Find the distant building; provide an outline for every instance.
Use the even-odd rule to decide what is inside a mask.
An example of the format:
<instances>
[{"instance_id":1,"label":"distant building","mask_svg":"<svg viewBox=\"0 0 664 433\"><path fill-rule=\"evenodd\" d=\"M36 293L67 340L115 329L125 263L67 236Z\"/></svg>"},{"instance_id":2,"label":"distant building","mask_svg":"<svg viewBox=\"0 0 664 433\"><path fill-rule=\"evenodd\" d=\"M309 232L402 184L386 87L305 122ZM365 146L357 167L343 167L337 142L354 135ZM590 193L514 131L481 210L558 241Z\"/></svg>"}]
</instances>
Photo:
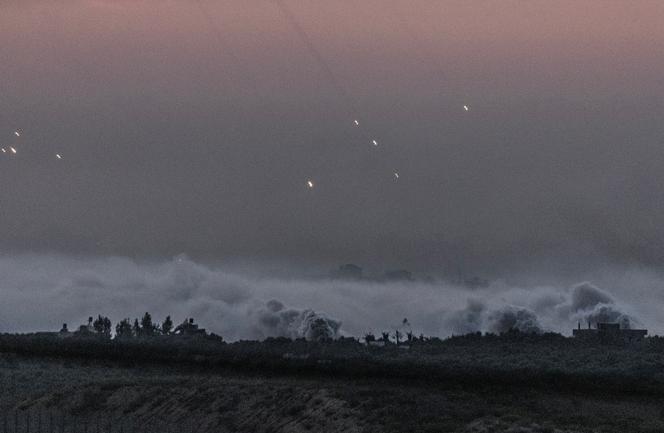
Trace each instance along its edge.
<instances>
[{"instance_id":1,"label":"distant building","mask_svg":"<svg viewBox=\"0 0 664 433\"><path fill-rule=\"evenodd\" d=\"M619 323L597 323L595 328L592 328L590 322L587 329L582 329L579 321L578 328L573 330L573 337L589 341L602 342L623 342L628 343L641 341L647 334L647 330L641 329L621 329Z\"/></svg>"},{"instance_id":2,"label":"distant building","mask_svg":"<svg viewBox=\"0 0 664 433\"><path fill-rule=\"evenodd\" d=\"M339 266L338 270L333 273L333 276L337 278L352 279L362 279L363 275L363 269L355 264L350 263Z\"/></svg>"},{"instance_id":3,"label":"distant building","mask_svg":"<svg viewBox=\"0 0 664 433\"><path fill-rule=\"evenodd\" d=\"M93 318L89 316L87 325L85 324L80 325L78 329L75 333L78 336L89 336L95 334L95 331L93 325Z\"/></svg>"},{"instance_id":4,"label":"distant building","mask_svg":"<svg viewBox=\"0 0 664 433\"><path fill-rule=\"evenodd\" d=\"M385 272L385 279L392 281L412 281L413 277L411 272L407 270L393 270Z\"/></svg>"},{"instance_id":5,"label":"distant building","mask_svg":"<svg viewBox=\"0 0 664 433\"><path fill-rule=\"evenodd\" d=\"M37 332L33 334L38 337L61 338L66 338L70 337L74 335L74 333L69 332L68 328L66 323L64 323L60 331L56 332L51 331L41 332Z\"/></svg>"},{"instance_id":6,"label":"distant building","mask_svg":"<svg viewBox=\"0 0 664 433\"><path fill-rule=\"evenodd\" d=\"M366 342L367 346L384 347L386 343L385 341L381 340L376 340L372 341L368 341Z\"/></svg>"},{"instance_id":7,"label":"distant building","mask_svg":"<svg viewBox=\"0 0 664 433\"><path fill-rule=\"evenodd\" d=\"M206 336L206 330L200 327L194 323L194 318L187 319L181 324L176 327L173 333L176 335L185 336Z\"/></svg>"}]
</instances>

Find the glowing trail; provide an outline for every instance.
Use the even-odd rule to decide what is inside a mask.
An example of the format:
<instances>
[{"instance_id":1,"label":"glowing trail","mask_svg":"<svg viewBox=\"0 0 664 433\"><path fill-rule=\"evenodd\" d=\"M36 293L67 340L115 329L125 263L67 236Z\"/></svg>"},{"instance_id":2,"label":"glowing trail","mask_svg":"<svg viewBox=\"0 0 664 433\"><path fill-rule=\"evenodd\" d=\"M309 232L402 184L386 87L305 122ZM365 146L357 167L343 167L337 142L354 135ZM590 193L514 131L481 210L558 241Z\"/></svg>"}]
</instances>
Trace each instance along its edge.
<instances>
[{"instance_id":1,"label":"glowing trail","mask_svg":"<svg viewBox=\"0 0 664 433\"><path fill-rule=\"evenodd\" d=\"M375 146L378 146L378 144L376 140L374 140L376 139L372 140L372 144Z\"/></svg>"},{"instance_id":2,"label":"glowing trail","mask_svg":"<svg viewBox=\"0 0 664 433\"><path fill-rule=\"evenodd\" d=\"M56 154L56 158L58 159L62 159L62 156L60 154Z\"/></svg>"},{"instance_id":3,"label":"glowing trail","mask_svg":"<svg viewBox=\"0 0 664 433\"><path fill-rule=\"evenodd\" d=\"M463 107L465 111L469 111L469 109L470 109L468 105L463 105Z\"/></svg>"},{"instance_id":4,"label":"glowing trail","mask_svg":"<svg viewBox=\"0 0 664 433\"><path fill-rule=\"evenodd\" d=\"M9 148L12 153L15 154L17 153L17 150L13 147L10 146Z\"/></svg>"},{"instance_id":5,"label":"glowing trail","mask_svg":"<svg viewBox=\"0 0 664 433\"><path fill-rule=\"evenodd\" d=\"M5 148L1 148L2 153L6 153L6 149Z\"/></svg>"},{"instance_id":6,"label":"glowing trail","mask_svg":"<svg viewBox=\"0 0 664 433\"><path fill-rule=\"evenodd\" d=\"M307 186L310 188L313 188L314 186L314 184L312 180L308 180L307 182Z\"/></svg>"},{"instance_id":7,"label":"glowing trail","mask_svg":"<svg viewBox=\"0 0 664 433\"><path fill-rule=\"evenodd\" d=\"M18 137L22 136L21 135L19 131L17 129L15 132L14 130L14 135Z\"/></svg>"},{"instance_id":8,"label":"glowing trail","mask_svg":"<svg viewBox=\"0 0 664 433\"><path fill-rule=\"evenodd\" d=\"M357 126L359 126L359 121L358 120L354 120L354 124Z\"/></svg>"},{"instance_id":9,"label":"glowing trail","mask_svg":"<svg viewBox=\"0 0 664 433\"><path fill-rule=\"evenodd\" d=\"M398 172L394 172L394 175L396 179L399 179L399 174Z\"/></svg>"}]
</instances>

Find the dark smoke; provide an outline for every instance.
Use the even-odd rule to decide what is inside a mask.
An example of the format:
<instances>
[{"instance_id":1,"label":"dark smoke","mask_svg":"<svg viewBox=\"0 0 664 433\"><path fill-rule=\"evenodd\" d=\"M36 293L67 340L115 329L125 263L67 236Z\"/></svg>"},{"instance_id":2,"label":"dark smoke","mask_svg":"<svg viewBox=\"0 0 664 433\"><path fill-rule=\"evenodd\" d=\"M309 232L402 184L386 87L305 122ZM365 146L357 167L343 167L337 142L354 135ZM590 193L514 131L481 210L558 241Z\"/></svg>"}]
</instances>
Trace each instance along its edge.
<instances>
[{"instance_id":1,"label":"dark smoke","mask_svg":"<svg viewBox=\"0 0 664 433\"><path fill-rule=\"evenodd\" d=\"M339 336L339 331L341 326L341 322L330 318L324 314L308 309L304 310L288 309L279 301L275 300L271 300L266 303L266 307L261 309L256 312L258 318L256 328L256 332L261 338L272 337L304 338L317 341L335 338Z\"/></svg>"},{"instance_id":2,"label":"dark smoke","mask_svg":"<svg viewBox=\"0 0 664 433\"><path fill-rule=\"evenodd\" d=\"M511 330L515 330L527 333L538 333L542 332L542 328L535 313L529 310L512 306L506 306L501 309L490 312L488 316L488 330L495 333L503 333Z\"/></svg>"}]
</instances>

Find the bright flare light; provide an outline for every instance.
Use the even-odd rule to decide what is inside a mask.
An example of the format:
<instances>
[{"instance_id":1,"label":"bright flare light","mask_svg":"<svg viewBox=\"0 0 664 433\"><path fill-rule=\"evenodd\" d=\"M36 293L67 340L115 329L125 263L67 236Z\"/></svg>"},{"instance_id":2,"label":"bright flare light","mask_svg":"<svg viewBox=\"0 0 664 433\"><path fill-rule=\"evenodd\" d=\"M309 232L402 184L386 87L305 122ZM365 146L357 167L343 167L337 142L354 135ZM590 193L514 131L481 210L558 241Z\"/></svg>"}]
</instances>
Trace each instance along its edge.
<instances>
[{"instance_id":1,"label":"bright flare light","mask_svg":"<svg viewBox=\"0 0 664 433\"><path fill-rule=\"evenodd\" d=\"M2 153L6 153L6 149L5 148L1 148Z\"/></svg>"},{"instance_id":2,"label":"bright flare light","mask_svg":"<svg viewBox=\"0 0 664 433\"><path fill-rule=\"evenodd\" d=\"M394 172L394 175L396 179L399 179L399 174L398 172Z\"/></svg>"},{"instance_id":3,"label":"bright flare light","mask_svg":"<svg viewBox=\"0 0 664 433\"><path fill-rule=\"evenodd\" d=\"M359 126L359 121L358 120L354 120L354 124L357 126Z\"/></svg>"},{"instance_id":4,"label":"bright flare light","mask_svg":"<svg viewBox=\"0 0 664 433\"><path fill-rule=\"evenodd\" d=\"M314 186L314 185L313 181L309 180L307 181L307 185L309 188L313 188Z\"/></svg>"},{"instance_id":5,"label":"bright flare light","mask_svg":"<svg viewBox=\"0 0 664 433\"><path fill-rule=\"evenodd\" d=\"M378 146L378 144L376 140L372 140L372 144L375 146Z\"/></svg>"},{"instance_id":6,"label":"bright flare light","mask_svg":"<svg viewBox=\"0 0 664 433\"><path fill-rule=\"evenodd\" d=\"M56 158L58 159L62 159L62 156L60 154L56 154Z\"/></svg>"},{"instance_id":7,"label":"bright flare light","mask_svg":"<svg viewBox=\"0 0 664 433\"><path fill-rule=\"evenodd\" d=\"M18 137L22 136L21 135L19 131L17 129L15 132L14 130L14 135Z\"/></svg>"},{"instance_id":8,"label":"bright flare light","mask_svg":"<svg viewBox=\"0 0 664 433\"><path fill-rule=\"evenodd\" d=\"M464 105L463 107L465 111L469 111L469 107L468 105Z\"/></svg>"},{"instance_id":9,"label":"bright flare light","mask_svg":"<svg viewBox=\"0 0 664 433\"><path fill-rule=\"evenodd\" d=\"M12 153L15 154L17 153L17 150L13 147L10 146L9 148Z\"/></svg>"}]
</instances>

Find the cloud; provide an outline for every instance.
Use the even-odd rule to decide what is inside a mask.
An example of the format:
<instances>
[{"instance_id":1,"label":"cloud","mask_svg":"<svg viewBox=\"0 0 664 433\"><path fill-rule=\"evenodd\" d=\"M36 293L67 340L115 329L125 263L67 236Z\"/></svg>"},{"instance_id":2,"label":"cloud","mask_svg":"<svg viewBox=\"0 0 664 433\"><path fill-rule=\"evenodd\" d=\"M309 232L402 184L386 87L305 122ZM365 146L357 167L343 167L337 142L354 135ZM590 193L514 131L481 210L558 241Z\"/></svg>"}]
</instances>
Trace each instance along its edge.
<instances>
[{"instance_id":1,"label":"cloud","mask_svg":"<svg viewBox=\"0 0 664 433\"><path fill-rule=\"evenodd\" d=\"M599 304L613 304L614 300L609 295L598 288L587 282L585 282L576 286L572 289L571 300L571 307L573 311L585 310L594 307Z\"/></svg>"},{"instance_id":2,"label":"cloud","mask_svg":"<svg viewBox=\"0 0 664 433\"><path fill-rule=\"evenodd\" d=\"M446 322L447 327L455 334L465 334L480 331L483 325L483 316L486 310L486 306L480 301L472 298L468 300L467 306L463 309L452 312L447 319Z\"/></svg>"},{"instance_id":3,"label":"cloud","mask_svg":"<svg viewBox=\"0 0 664 433\"><path fill-rule=\"evenodd\" d=\"M201 326L230 340L276 337L332 338L343 335L361 336L368 332L393 331L407 317L414 333L444 337L472 332L503 332L509 329L519 329L526 332L553 331L569 334L578 322L617 321L628 327L647 325L653 333L664 329L659 313L662 302L659 280L649 275L638 286L639 296L628 296L633 291L607 291L586 282L569 287L543 286L516 287L499 281L488 287L473 291L442 281L418 281L380 282L368 280L353 281L324 278L302 277L306 272L280 265L280 276L276 277L258 263L243 263L237 266L202 264L182 255L169 260L139 261L121 257L80 258L72 256L33 254L0 257L0 332L20 332L57 329L66 321L72 329L91 315L104 314L115 322L126 317L139 317L148 310L155 320L163 320L168 314L177 322L193 316ZM639 275L632 275L630 281L640 282ZM630 299L634 304L625 303L622 299Z\"/></svg>"},{"instance_id":4,"label":"cloud","mask_svg":"<svg viewBox=\"0 0 664 433\"><path fill-rule=\"evenodd\" d=\"M517 330L528 333L539 333L543 330L535 313L525 308L509 305L505 305L495 309L490 309L483 303L476 299L469 299L467 306L463 309L450 313L447 320L447 324L454 334L464 334L473 332L484 331L496 333L502 333L511 330Z\"/></svg>"}]
</instances>

